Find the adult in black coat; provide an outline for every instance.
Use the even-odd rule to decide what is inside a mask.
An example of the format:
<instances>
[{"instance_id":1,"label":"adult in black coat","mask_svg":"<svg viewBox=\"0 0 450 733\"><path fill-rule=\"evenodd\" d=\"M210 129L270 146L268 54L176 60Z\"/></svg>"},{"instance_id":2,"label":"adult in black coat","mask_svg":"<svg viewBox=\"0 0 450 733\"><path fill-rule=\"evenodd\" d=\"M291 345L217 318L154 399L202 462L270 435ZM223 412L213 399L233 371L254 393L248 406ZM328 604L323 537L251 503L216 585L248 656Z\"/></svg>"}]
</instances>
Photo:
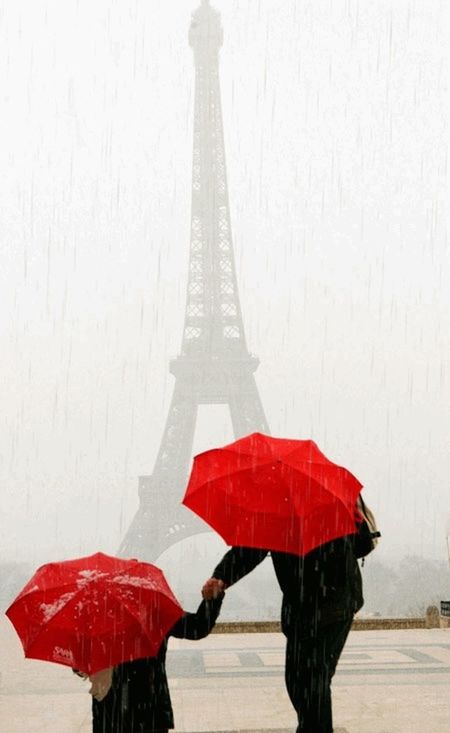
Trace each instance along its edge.
<instances>
[{"instance_id":1,"label":"adult in black coat","mask_svg":"<svg viewBox=\"0 0 450 733\"><path fill-rule=\"evenodd\" d=\"M275 551L270 552L277 579L283 594L281 617L282 630L286 637L285 682L290 699L297 713L298 721L297 733L332 733L331 682L339 658L351 627L353 616L363 606L362 583L357 557L369 553L370 535L363 542L358 535L349 535L318 547L303 557ZM268 550L233 546L224 556L203 588L203 595L210 595L222 591L252 571L269 554Z\"/></svg>"},{"instance_id":2,"label":"adult in black coat","mask_svg":"<svg viewBox=\"0 0 450 733\"><path fill-rule=\"evenodd\" d=\"M165 732L174 727L174 720L165 666L165 662L168 640L170 636L195 640L206 637L214 626L220 611L223 597L223 592L217 598L210 600L203 600L195 613L186 613L171 629L163 641L156 657L140 659L118 665L113 670L111 687L107 695L100 701L92 698L93 733L146 733Z\"/></svg>"}]
</instances>

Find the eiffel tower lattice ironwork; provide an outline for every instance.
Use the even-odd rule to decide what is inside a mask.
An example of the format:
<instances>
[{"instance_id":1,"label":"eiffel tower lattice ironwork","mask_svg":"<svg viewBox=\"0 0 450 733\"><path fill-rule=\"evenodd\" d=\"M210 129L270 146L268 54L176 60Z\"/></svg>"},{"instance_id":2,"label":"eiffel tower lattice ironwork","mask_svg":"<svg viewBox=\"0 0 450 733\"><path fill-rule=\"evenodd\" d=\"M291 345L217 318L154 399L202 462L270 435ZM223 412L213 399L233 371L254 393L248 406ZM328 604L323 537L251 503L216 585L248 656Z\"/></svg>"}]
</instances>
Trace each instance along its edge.
<instances>
[{"instance_id":1,"label":"eiffel tower lattice ironwork","mask_svg":"<svg viewBox=\"0 0 450 733\"><path fill-rule=\"evenodd\" d=\"M191 462L198 405L225 404L229 407L233 431L236 438L254 431L269 433L268 427L254 377L259 360L247 350L239 299L231 235L219 77L219 49L222 44L223 36L219 13L204 0L193 14L188 40L194 51L195 73L195 104L190 255L186 308L181 354L169 364L175 379L175 386L161 443L152 475L139 477L140 505L120 548L120 554L155 560L164 550L181 540L211 529L181 504Z\"/></svg>"}]
</instances>

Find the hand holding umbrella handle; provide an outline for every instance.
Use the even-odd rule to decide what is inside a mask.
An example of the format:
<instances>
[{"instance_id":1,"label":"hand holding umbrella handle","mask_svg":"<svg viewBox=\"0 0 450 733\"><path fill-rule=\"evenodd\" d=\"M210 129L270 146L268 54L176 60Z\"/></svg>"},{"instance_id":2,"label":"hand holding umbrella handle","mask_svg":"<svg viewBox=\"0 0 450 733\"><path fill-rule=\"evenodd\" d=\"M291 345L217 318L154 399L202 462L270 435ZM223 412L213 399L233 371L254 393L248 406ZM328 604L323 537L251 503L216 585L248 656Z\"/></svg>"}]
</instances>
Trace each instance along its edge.
<instances>
[{"instance_id":1,"label":"hand holding umbrella handle","mask_svg":"<svg viewBox=\"0 0 450 733\"><path fill-rule=\"evenodd\" d=\"M219 595L225 591L226 587L225 583L221 580L213 577L206 581L202 588L202 595L205 600L211 600L216 599Z\"/></svg>"},{"instance_id":2,"label":"hand holding umbrella handle","mask_svg":"<svg viewBox=\"0 0 450 733\"><path fill-rule=\"evenodd\" d=\"M113 668L109 667L93 674L89 676L91 683L91 687L88 692L100 703L105 698L111 688Z\"/></svg>"}]
</instances>

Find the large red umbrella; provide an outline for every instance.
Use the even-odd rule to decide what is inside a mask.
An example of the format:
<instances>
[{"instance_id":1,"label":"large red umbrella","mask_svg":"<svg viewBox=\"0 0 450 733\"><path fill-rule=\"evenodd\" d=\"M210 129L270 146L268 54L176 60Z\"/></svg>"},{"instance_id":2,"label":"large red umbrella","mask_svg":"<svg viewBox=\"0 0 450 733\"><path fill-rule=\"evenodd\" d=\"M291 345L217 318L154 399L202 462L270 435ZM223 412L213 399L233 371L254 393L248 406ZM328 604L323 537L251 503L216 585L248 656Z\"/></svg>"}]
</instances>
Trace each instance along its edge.
<instances>
[{"instance_id":1,"label":"large red umbrella","mask_svg":"<svg viewBox=\"0 0 450 733\"><path fill-rule=\"evenodd\" d=\"M46 564L39 568L6 612L22 643L26 657L51 661L78 669L90 675L100 670L125 661L156 655L162 640L171 627L184 613L168 585L161 570L153 565L135 560L126 560L99 553L68 561Z\"/></svg>"},{"instance_id":2,"label":"large red umbrella","mask_svg":"<svg viewBox=\"0 0 450 733\"><path fill-rule=\"evenodd\" d=\"M221 448L210 450L196 456L183 503L211 525L228 544L275 550L303 555L322 544L356 531L355 512L356 501L363 485L346 469L330 462L313 441L276 438L258 433L254 433Z\"/></svg>"}]
</instances>

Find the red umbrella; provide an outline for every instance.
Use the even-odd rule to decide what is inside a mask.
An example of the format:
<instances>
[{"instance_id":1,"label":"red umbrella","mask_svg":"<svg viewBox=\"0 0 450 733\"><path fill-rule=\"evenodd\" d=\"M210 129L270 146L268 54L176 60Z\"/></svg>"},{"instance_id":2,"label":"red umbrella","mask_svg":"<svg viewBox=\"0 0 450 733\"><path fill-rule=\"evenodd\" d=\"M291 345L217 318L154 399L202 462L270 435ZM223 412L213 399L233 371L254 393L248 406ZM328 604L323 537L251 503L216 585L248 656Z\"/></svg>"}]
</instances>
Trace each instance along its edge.
<instances>
[{"instance_id":1,"label":"red umbrella","mask_svg":"<svg viewBox=\"0 0 450 733\"><path fill-rule=\"evenodd\" d=\"M187 506L212 526L228 544L275 550L304 555L321 544L356 531L355 505L362 486L348 470L331 462L319 449L313 441L275 438L258 433L254 433L223 447L207 451L195 457L192 471L183 502Z\"/></svg>"},{"instance_id":2,"label":"red umbrella","mask_svg":"<svg viewBox=\"0 0 450 733\"><path fill-rule=\"evenodd\" d=\"M100 670L122 662L144 657L155 656L165 635L184 612L169 587L161 570L153 565L135 560L125 560L99 553L68 561L46 564L39 568L6 612L22 643L26 657L51 661L78 669L90 675Z\"/></svg>"}]
</instances>

